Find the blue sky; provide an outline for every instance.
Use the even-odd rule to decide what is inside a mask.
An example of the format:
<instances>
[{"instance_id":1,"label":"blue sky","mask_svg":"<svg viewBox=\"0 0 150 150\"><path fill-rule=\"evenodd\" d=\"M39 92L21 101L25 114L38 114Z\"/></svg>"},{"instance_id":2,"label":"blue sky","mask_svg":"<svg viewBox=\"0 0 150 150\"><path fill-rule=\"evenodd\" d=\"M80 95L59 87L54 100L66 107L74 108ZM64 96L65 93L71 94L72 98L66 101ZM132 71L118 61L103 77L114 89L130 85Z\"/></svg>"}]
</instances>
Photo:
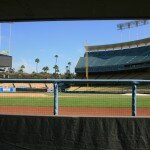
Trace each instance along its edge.
<instances>
[{"instance_id":1,"label":"blue sky","mask_svg":"<svg viewBox=\"0 0 150 150\"><path fill-rule=\"evenodd\" d=\"M40 58L39 68L39 72L45 66L49 66L50 70L50 73L54 72L53 67L55 63L55 58L53 57L57 54L59 56L58 60L58 64L61 73L65 72L65 67L69 61L72 63L71 70L73 72L78 60L80 56L83 56L84 52L84 46L86 42L90 45L110 44L113 43L121 42L121 31L118 31L116 27L118 23L127 22L126 20L97 20L93 21L56 21L34 22L24 22L12 23L12 32L10 53L13 57L13 66L17 71L22 64L26 67L25 71L31 73L29 72L35 71L35 61L34 63L35 58ZM8 49L9 50L9 23L1 23L1 38L0 51ZM150 29L150 25L138 27L140 38L144 38L149 37ZM131 35L130 40L137 40L137 28L133 28L131 31ZM123 34L123 41L129 41L129 31L124 29Z\"/></svg>"}]
</instances>

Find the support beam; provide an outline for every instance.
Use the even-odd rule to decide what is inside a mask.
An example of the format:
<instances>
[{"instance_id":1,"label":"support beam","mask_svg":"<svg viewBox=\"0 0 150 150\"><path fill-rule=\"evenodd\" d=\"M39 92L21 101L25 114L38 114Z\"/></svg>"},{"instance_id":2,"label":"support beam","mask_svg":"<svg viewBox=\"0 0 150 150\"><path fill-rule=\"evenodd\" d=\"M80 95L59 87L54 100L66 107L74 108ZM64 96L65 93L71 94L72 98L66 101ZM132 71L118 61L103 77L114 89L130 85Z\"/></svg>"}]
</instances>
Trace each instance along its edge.
<instances>
[{"instance_id":1,"label":"support beam","mask_svg":"<svg viewBox=\"0 0 150 150\"><path fill-rule=\"evenodd\" d=\"M86 79L88 79L88 51L85 47L85 53L86 55L85 60L86 58L85 62L86 74Z\"/></svg>"},{"instance_id":2,"label":"support beam","mask_svg":"<svg viewBox=\"0 0 150 150\"><path fill-rule=\"evenodd\" d=\"M58 84L56 83L54 83L54 115L58 115Z\"/></svg>"},{"instance_id":3,"label":"support beam","mask_svg":"<svg viewBox=\"0 0 150 150\"><path fill-rule=\"evenodd\" d=\"M132 88L132 116L136 116L137 115L136 108L136 88L137 88L135 83L133 83Z\"/></svg>"}]
</instances>

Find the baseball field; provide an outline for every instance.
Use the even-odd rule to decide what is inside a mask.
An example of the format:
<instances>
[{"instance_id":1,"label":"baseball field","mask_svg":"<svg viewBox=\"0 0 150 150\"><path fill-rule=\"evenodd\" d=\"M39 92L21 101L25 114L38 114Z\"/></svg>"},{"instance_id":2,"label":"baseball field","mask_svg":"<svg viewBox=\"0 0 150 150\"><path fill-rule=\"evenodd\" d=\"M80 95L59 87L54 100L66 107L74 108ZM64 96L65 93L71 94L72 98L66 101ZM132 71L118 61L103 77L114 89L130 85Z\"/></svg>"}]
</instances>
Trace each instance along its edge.
<instances>
[{"instance_id":1,"label":"baseball field","mask_svg":"<svg viewBox=\"0 0 150 150\"><path fill-rule=\"evenodd\" d=\"M59 115L67 115L100 116L131 116L131 95L129 94L87 94L59 93ZM28 115L53 115L53 104L54 106L53 98L53 94L45 93L0 93L0 114L12 114L23 115L21 114ZM147 94L142 95L142 94L137 96L137 115L140 116L150 116L150 95L145 95Z\"/></svg>"}]
</instances>

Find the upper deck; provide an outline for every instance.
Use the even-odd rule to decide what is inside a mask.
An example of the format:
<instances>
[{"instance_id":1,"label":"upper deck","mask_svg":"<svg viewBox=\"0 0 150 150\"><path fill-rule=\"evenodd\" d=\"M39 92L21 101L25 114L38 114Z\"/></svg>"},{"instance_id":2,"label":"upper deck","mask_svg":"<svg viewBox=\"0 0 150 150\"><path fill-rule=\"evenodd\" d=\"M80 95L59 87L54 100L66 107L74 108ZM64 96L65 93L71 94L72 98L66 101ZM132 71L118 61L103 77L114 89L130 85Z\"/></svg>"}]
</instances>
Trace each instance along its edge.
<instances>
[{"instance_id":1,"label":"upper deck","mask_svg":"<svg viewBox=\"0 0 150 150\"><path fill-rule=\"evenodd\" d=\"M138 40L127 42L113 44L103 45L97 45L85 46L85 49L90 52L91 51L95 51L110 50L121 49L125 49L135 47L139 47L143 46L150 45L150 38L146 38L144 39Z\"/></svg>"}]
</instances>

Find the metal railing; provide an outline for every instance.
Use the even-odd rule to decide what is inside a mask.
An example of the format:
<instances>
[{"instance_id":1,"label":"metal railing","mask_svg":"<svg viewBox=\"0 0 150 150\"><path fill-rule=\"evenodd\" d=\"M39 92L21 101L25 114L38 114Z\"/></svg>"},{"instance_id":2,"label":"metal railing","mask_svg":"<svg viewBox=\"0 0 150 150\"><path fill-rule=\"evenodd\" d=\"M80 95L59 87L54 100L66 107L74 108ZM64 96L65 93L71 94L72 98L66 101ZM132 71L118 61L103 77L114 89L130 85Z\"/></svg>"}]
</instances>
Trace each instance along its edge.
<instances>
[{"instance_id":1,"label":"metal railing","mask_svg":"<svg viewBox=\"0 0 150 150\"><path fill-rule=\"evenodd\" d=\"M136 80L126 79L120 80L122 79L108 80L110 79L104 80L86 79L0 79L0 83L53 83L54 91L54 115L58 115L59 113L59 103L58 105L59 99L59 95L58 90L59 84L92 84L104 84L102 85L109 84L114 84L119 85L123 84L124 85L128 85L132 87L132 116L136 116L137 113L136 108L136 96L137 86L140 85L144 85L150 83L150 80Z\"/></svg>"}]
</instances>

